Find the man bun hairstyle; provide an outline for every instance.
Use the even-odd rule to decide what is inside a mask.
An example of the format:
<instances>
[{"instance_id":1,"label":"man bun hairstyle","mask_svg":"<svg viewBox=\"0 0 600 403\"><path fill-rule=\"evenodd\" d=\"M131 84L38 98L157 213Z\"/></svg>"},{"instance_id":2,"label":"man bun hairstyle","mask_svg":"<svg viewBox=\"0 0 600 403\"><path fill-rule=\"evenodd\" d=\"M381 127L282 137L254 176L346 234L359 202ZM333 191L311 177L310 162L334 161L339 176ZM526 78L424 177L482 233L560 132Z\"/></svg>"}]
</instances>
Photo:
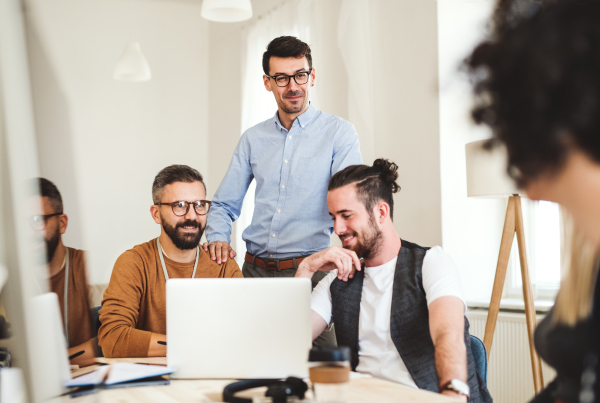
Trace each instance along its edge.
<instances>
[{"instance_id":1,"label":"man bun hairstyle","mask_svg":"<svg viewBox=\"0 0 600 403\"><path fill-rule=\"evenodd\" d=\"M309 67L309 71L312 70L312 61L311 50L309 45L295 37L291 36L281 36L272 40L267 46L267 50L264 52L262 62L263 70L266 75L270 75L269 70L270 57L291 58L289 57L299 58L306 57Z\"/></svg>"},{"instance_id":2,"label":"man bun hairstyle","mask_svg":"<svg viewBox=\"0 0 600 403\"><path fill-rule=\"evenodd\" d=\"M201 175L197 170L186 165L182 165L174 164L162 169L155 177L152 187L152 195L153 203L159 203L164 187L170 184L177 182L193 183L194 182L201 182L206 192L206 186Z\"/></svg>"},{"instance_id":3,"label":"man bun hairstyle","mask_svg":"<svg viewBox=\"0 0 600 403\"><path fill-rule=\"evenodd\" d=\"M337 173L329 180L328 191L330 191L351 184L355 184L358 197L363 203L370 214L376 204L383 201L390 206L390 217L393 222L393 194L398 192L401 188L396 182L398 178L398 165L386 159L378 159L374 161L373 166L363 165L352 165Z\"/></svg>"},{"instance_id":4,"label":"man bun hairstyle","mask_svg":"<svg viewBox=\"0 0 600 403\"><path fill-rule=\"evenodd\" d=\"M55 213L63 213L63 201L60 193L58 189L54 183L49 180L45 178L39 177L36 181L39 189L39 193L41 197L47 197Z\"/></svg>"}]
</instances>

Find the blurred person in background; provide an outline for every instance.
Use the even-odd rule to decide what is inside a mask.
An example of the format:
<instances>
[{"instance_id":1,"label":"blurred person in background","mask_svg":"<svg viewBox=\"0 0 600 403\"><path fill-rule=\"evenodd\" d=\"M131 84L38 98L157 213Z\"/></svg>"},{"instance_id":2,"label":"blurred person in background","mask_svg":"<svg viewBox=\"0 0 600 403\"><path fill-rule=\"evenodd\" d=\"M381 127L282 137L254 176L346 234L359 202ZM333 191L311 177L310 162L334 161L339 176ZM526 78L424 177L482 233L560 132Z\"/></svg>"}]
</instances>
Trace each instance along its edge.
<instances>
[{"instance_id":1,"label":"blurred person in background","mask_svg":"<svg viewBox=\"0 0 600 403\"><path fill-rule=\"evenodd\" d=\"M63 244L62 235L66 232L68 224L68 216L64 214L62 197L57 187L50 180L43 178L36 178L36 183L39 188L39 195L33 196L41 206L43 214L33 216L31 224L34 231L44 239L37 249L40 261L47 266L47 276L49 291L57 294L60 306L61 317L67 343L69 356L79 353L81 354L71 360L72 365L86 366L94 363L94 358L98 352L98 338L94 335L92 321L84 251L68 247Z\"/></svg>"},{"instance_id":2,"label":"blurred person in background","mask_svg":"<svg viewBox=\"0 0 600 403\"><path fill-rule=\"evenodd\" d=\"M600 294L597 277L600 246L600 0L563 0L531 3L528 15L522 13L518 18L507 14L496 14L496 30L490 38L476 48L467 61L473 81L476 103L472 114L476 122L491 127L494 137L488 144L489 149L498 144L506 145L508 153L508 172L526 192L528 197L535 200L547 200L559 203L572 218L574 230L571 235L570 264L553 308L535 331L535 346L540 356L557 371L557 376L532 402L600 402L598 356L600 344ZM502 11L515 10L501 0Z\"/></svg>"}]
</instances>

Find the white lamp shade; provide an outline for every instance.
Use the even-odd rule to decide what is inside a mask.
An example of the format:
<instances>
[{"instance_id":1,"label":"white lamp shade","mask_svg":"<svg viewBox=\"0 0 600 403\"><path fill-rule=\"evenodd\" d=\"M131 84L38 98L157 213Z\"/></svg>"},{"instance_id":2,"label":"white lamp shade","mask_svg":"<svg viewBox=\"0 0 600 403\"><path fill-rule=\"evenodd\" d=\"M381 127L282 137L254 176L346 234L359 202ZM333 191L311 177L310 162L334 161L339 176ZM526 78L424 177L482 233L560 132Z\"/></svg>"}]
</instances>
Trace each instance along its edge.
<instances>
[{"instance_id":1,"label":"white lamp shade","mask_svg":"<svg viewBox=\"0 0 600 403\"><path fill-rule=\"evenodd\" d=\"M202 9L201 13L202 17L208 20L216 22L237 22L246 20L252 17L252 6L250 0L203 0Z\"/></svg>"},{"instance_id":2,"label":"white lamp shade","mask_svg":"<svg viewBox=\"0 0 600 403\"><path fill-rule=\"evenodd\" d=\"M114 73L114 77L116 80L127 81L133 81L138 82L143 81L147 81L151 79L151 73L149 65L141 50L139 42L129 42L126 46L124 51L115 67Z\"/></svg>"},{"instance_id":3,"label":"white lamp shade","mask_svg":"<svg viewBox=\"0 0 600 403\"><path fill-rule=\"evenodd\" d=\"M466 159L467 183L467 197L506 197L522 193L514 182L508 175L506 169L508 160L506 150L504 146L498 146L489 151L484 149L483 144L488 140L484 140L469 143L465 145Z\"/></svg>"}]
</instances>

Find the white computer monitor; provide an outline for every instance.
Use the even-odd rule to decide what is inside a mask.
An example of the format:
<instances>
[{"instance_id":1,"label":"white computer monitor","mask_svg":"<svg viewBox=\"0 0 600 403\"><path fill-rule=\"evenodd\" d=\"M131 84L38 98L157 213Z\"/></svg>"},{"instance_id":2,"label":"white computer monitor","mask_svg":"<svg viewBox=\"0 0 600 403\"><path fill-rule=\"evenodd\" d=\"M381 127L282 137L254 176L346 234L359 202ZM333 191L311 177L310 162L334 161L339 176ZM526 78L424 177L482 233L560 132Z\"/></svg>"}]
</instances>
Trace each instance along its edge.
<instances>
[{"instance_id":1,"label":"white computer monitor","mask_svg":"<svg viewBox=\"0 0 600 403\"><path fill-rule=\"evenodd\" d=\"M11 327L12 338L0 341L0 345L10 348L13 360L12 364L22 370L29 400L38 403L61 392L63 387L62 381L65 374L66 346L60 342L60 331L56 333L56 324L61 330L60 319L56 315L58 308L49 302L53 297L41 297L41 308L37 297L47 291L47 283L35 281L35 269L40 266L32 252L39 239L34 239L28 222L34 214L40 214L41 208L30 204L33 188L32 178L39 176L35 130L27 56L22 2L18 0L2 0L0 6L0 262L7 268L8 276L1 295Z\"/></svg>"},{"instance_id":2,"label":"white computer monitor","mask_svg":"<svg viewBox=\"0 0 600 403\"><path fill-rule=\"evenodd\" d=\"M29 347L31 355L40 359L35 359L35 365L31 368L30 377L35 380L34 397L36 401L44 401L60 395L68 391L64 385L72 378L67 354L66 341L61 324L60 307L58 297L55 293L50 292L32 298L32 325L36 333L43 334L42 338L37 339L35 343L31 343Z\"/></svg>"}]
</instances>

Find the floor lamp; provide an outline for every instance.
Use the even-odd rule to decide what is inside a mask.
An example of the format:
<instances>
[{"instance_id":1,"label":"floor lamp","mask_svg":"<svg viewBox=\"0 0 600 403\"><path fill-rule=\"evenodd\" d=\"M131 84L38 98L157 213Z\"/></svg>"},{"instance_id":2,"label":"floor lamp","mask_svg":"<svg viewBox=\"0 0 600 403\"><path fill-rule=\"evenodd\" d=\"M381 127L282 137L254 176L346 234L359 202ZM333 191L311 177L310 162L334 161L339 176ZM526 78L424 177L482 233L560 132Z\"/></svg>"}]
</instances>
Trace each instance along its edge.
<instances>
[{"instance_id":1,"label":"floor lamp","mask_svg":"<svg viewBox=\"0 0 600 403\"><path fill-rule=\"evenodd\" d=\"M502 235L492 295L489 307L484 337L484 342L489 357L503 290L511 248L516 233L519 252L526 320L535 393L539 393L543 387L543 380L541 366L541 361L535 350L533 342L533 334L536 324L536 313L534 308L532 287L528 268L520 192L506 173L507 156L503 148L497 147L489 152L482 147L486 140L469 143L465 145L467 172L467 197L509 198Z\"/></svg>"}]
</instances>

